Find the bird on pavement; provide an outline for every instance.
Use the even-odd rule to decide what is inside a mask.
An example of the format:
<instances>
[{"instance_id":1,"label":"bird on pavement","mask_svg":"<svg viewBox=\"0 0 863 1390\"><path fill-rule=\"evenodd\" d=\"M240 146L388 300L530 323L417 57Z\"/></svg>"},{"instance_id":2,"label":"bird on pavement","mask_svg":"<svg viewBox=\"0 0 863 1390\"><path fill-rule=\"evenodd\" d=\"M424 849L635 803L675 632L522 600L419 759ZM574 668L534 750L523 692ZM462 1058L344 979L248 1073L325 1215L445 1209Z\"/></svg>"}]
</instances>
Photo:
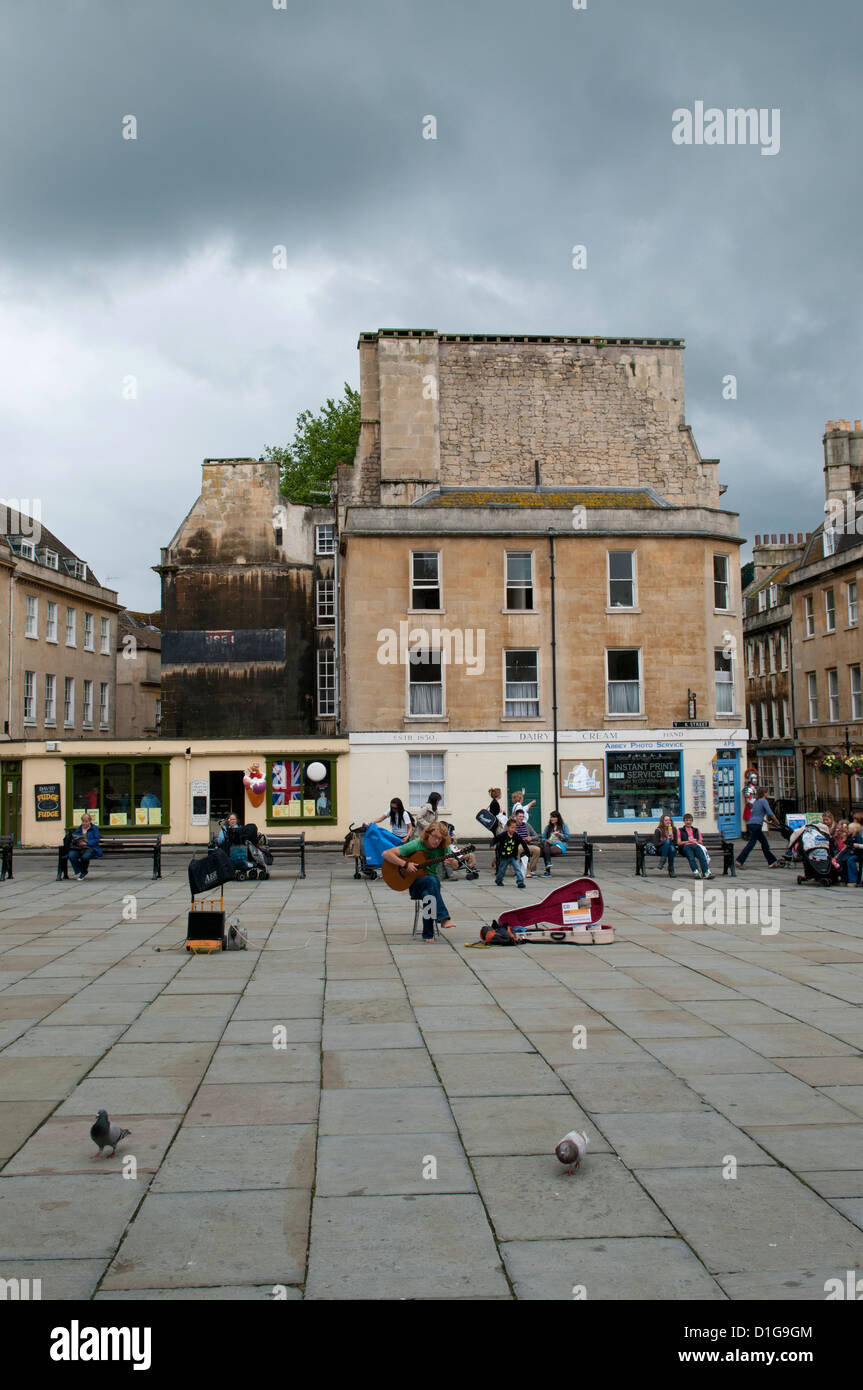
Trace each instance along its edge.
<instances>
[{"instance_id":1,"label":"bird on pavement","mask_svg":"<svg viewBox=\"0 0 863 1390\"><path fill-rule=\"evenodd\" d=\"M130 1130L124 1129L110 1121L107 1111L103 1109L98 1112L97 1118L90 1131L90 1137L97 1147L99 1152L93 1158L101 1158L103 1149L110 1147L112 1151L109 1157L113 1157L117 1146L123 1139L131 1134Z\"/></svg>"},{"instance_id":2,"label":"bird on pavement","mask_svg":"<svg viewBox=\"0 0 863 1390\"><path fill-rule=\"evenodd\" d=\"M555 1153L559 1161L565 1165L571 1165L568 1169L568 1174L572 1174L580 1165L581 1159L585 1156L589 1141L588 1137L585 1133L572 1130L558 1144L555 1149Z\"/></svg>"}]
</instances>

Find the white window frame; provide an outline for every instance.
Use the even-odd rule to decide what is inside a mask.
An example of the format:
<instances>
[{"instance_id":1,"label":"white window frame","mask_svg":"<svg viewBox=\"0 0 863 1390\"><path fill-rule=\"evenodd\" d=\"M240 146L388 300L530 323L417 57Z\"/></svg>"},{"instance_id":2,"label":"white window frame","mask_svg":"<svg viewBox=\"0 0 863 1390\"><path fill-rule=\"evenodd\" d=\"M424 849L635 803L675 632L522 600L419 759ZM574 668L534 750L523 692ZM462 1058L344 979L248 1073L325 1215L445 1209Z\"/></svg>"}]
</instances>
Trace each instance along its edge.
<instances>
[{"instance_id":1,"label":"white window frame","mask_svg":"<svg viewBox=\"0 0 863 1390\"><path fill-rule=\"evenodd\" d=\"M627 612L638 609L637 569L637 551L616 548L606 552L606 576L607 612ZM611 555L630 555L630 578L625 578L611 576ZM631 604L613 604L611 586L613 582L617 584L631 584Z\"/></svg>"},{"instance_id":2,"label":"white window frame","mask_svg":"<svg viewBox=\"0 0 863 1390\"><path fill-rule=\"evenodd\" d=\"M77 631L77 609L66 606L66 621L65 626L66 636L65 643L67 647L75 648L77 644L76 629Z\"/></svg>"},{"instance_id":3,"label":"white window frame","mask_svg":"<svg viewBox=\"0 0 863 1390\"><path fill-rule=\"evenodd\" d=\"M99 720L100 729L104 729L109 727L110 715L110 686L108 682L99 682L100 711Z\"/></svg>"},{"instance_id":4,"label":"white window frame","mask_svg":"<svg viewBox=\"0 0 863 1390\"><path fill-rule=\"evenodd\" d=\"M56 727L56 675L51 673L45 673L45 710L44 723L46 727Z\"/></svg>"},{"instance_id":5,"label":"white window frame","mask_svg":"<svg viewBox=\"0 0 863 1390\"><path fill-rule=\"evenodd\" d=\"M857 720L863 718L863 669L860 664L851 664L849 668L849 682L851 701L851 720Z\"/></svg>"},{"instance_id":6,"label":"white window frame","mask_svg":"<svg viewBox=\"0 0 863 1390\"><path fill-rule=\"evenodd\" d=\"M758 593L757 598L757 606L758 612L766 611L767 605L767 590L762 588Z\"/></svg>"},{"instance_id":7,"label":"white window frame","mask_svg":"<svg viewBox=\"0 0 863 1390\"><path fill-rule=\"evenodd\" d=\"M750 640L746 645L747 674L749 679L753 680L755 676L755 662L754 643Z\"/></svg>"},{"instance_id":8,"label":"white window frame","mask_svg":"<svg viewBox=\"0 0 863 1390\"><path fill-rule=\"evenodd\" d=\"M444 719L447 713L446 696L446 664L443 650L429 646L424 648L419 644L415 644L408 650L426 653L431 657L439 657L440 682L411 682L411 671L431 663L424 661L412 662L408 659L405 669L405 680L406 684L405 703L406 717L413 719ZM411 707L411 691L414 684L440 688L440 709L434 712L414 713Z\"/></svg>"},{"instance_id":9,"label":"white window frame","mask_svg":"<svg viewBox=\"0 0 863 1390\"><path fill-rule=\"evenodd\" d=\"M75 678L66 676L64 680L64 727L74 727L75 703Z\"/></svg>"},{"instance_id":10,"label":"white window frame","mask_svg":"<svg viewBox=\"0 0 863 1390\"><path fill-rule=\"evenodd\" d=\"M825 632L830 633L835 632L836 628L835 589L831 587L824 590L825 608Z\"/></svg>"},{"instance_id":11,"label":"white window frame","mask_svg":"<svg viewBox=\"0 0 863 1390\"><path fill-rule=\"evenodd\" d=\"M504 648L502 666L503 688L503 718L520 720L525 719L536 719L541 717L541 707L540 655L538 648L522 647ZM535 700L532 696L522 697L508 696L508 690L513 683L507 679L507 657L518 654L529 653L534 657L536 674L535 686L536 690ZM521 704L535 705L533 712L515 712L509 707ZM525 684L535 684L532 682L521 682Z\"/></svg>"},{"instance_id":12,"label":"white window frame","mask_svg":"<svg viewBox=\"0 0 863 1390\"><path fill-rule=\"evenodd\" d=\"M768 737L768 705L766 700L760 701L761 721L761 739L765 741Z\"/></svg>"},{"instance_id":13,"label":"white window frame","mask_svg":"<svg viewBox=\"0 0 863 1390\"><path fill-rule=\"evenodd\" d=\"M768 608L776 607L778 603L778 588L776 584L772 583L768 585Z\"/></svg>"},{"instance_id":14,"label":"white window frame","mask_svg":"<svg viewBox=\"0 0 863 1390\"><path fill-rule=\"evenodd\" d=\"M804 597L804 627L805 637L809 638L815 636L814 595L809 594Z\"/></svg>"},{"instance_id":15,"label":"white window frame","mask_svg":"<svg viewBox=\"0 0 863 1390\"><path fill-rule=\"evenodd\" d=\"M111 643L110 620L104 616L100 616L100 653L104 655L110 655L111 651Z\"/></svg>"},{"instance_id":16,"label":"white window frame","mask_svg":"<svg viewBox=\"0 0 863 1390\"><path fill-rule=\"evenodd\" d=\"M788 662L788 646L787 635L784 631L779 634L779 647L780 669L783 672L787 670Z\"/></svg>"},{"instance_id":17,"label":"white window frame","mask_svg":"<svg viewBox=\"0 0 863 1390\"><path fill-rule=\"evenodd\" d=\"M837 531L832 528L824 527L823 534L823 558L827 558L835 554L837 545Z\"/></svg>"},{"instance_id":18,"label":"white window frame","mask_svg":"<svg viewBox=\"0 0 863 1390\"><path fill-rule=\"evenodd\" d=\"M440 551L426 550L411 550L409 556L409 600L408 613L443 613L442 555ZM437 580L435 584L425 579L415 583L414 572L414 559L421 556L435 556L437 561ZM414 607L414 591L431 591L436 588L438 595L438 607Z\"/></svg>"},{"instance_id":19,"label":"white window frame","mask_svg":"<svg viewBox=\"0 0 863 1390\"><path fill-rule=\"evenodd\" d=\"M35 692L36 672L25 670L24 677L23 721L25 725L36 725L36 696Z\"/></svg>"},{"instance_id":20,"label":"white window frame","mask_svg":"<svg viewBox=\"0 0 863 1390\"><path fill-rule=\"evenodd\" d=\"M93 688L94 682L91 680L83 679L82 704L82 728L93 728Z\"/></svg>"},{"instance_id":21,"label":"white window frame","mask_svg":"<svg viewBox=\"0 0 863 1390\"><path fill-rule=\"evenodd\" d=\"M605 649L605 677L606 717L617 718L634 718L643 717L644 712L643 669L643 655L641 647L633 647L619 648L615 647ZM609 654L619 652L636 652L638 660L638 677L637 681L638 701L638 707L636 711L620 712L612 712L610 708L610 690L612 685L632 685L633 681L619 681L611 682L609 675Z\"/></svg>"},{"instance_id":22,"label":"white window frame","mask_svg":"<svg viewBox=\"0 0 863 1390\"><path fill-rule=\"evenodd\" d=\"M95 651L95 628L94 615L90 612L84 611L83 642L83 650L92 652Z\"/></svg>"},{"instance_id":23,"label":"white window frame","mask_svg":"<svg viewBox=\"0 0 863 1390\"><path fill-rule=\"evenodd\" d=\"M775 639L770 635L767 639L768 657L768 668L770 674L776 674L776 662Z\"/></svg>"},{"instance_id":24,"label":"white window frame","mask_svg":"<svg viewBox=\"0 0 863 1390\"><path fill-rule=\"evenodd\" d=\"M59 553L49 548L45 548L42 554L42 562L44 566L55 571L59 571Z\"/></svg>"},{"instance_id":25,"label":"white window frame","mask_svg":"<svg viewBox=\"0 0 863 1390\"><path fill-rule=\"evenodd\" d=\"M332 626L335 622L335 579L331 577L316 580L316 625L321 626Z\"/></svg>"},{"instance_id":26,"label":"white window frame","mask_svg":"<svg viewBox=\"0 0 863 1390\"><path fill-rule=\"evenodd\" d=\"M759 640L757 644L758 648L758 674L763 676L766 672L766 641Z\"/></svg>"},{"instance_id":27,"label":"white window frame","mask_svg":"<svg viewBox=\"0 0 863 1390\"><path fill-rule=\"evenodd\" d=\"M318 647L316 654L316 694L317 714L318 718L335 718L337 714L336 687L336 656L335 649L331 647Z\"/></svg>"},{"instance_id":28,"label":"white window frame","mask_svg":"<svg viewBox=\"0 0 863 1390\"><path fill-rule=\"evenodd\" d=\"M58 644L58 605L55 601L46 600L46 626L45 641L54 644Z\"/></svg>"},{"instance_id":29,"label":"white window frame","mask_svg":"<svg viewBox=\"0 0 863 1390\"><path fill-rule=\"evenodd\" d=\"M848 581L847 589L848 626L856 626L858 623L858 611L857 580Z\"/></svg>"},{"instance_id":30,"label":"white window frame","mask_svg":"<svg viewBox=\"0 0 863 1390\"><path fill-rule=\"evenodd\" d=\"M813 672L806 673L807 683L808 722L813 724L818 722L818 706L817 673Z\"/></svg>"},{"instance_id":31,"label":"white window frame","mask_svg":"<svg viewBox=\"0 0 863 1390\"><path fill-rule=\"evenodd\" d=\"M772 720L774 731L774 737L778 738L783 736L780 726L779 711L779 704L777 698L771 699L771 708Z\"/></svg>"},{"instance_id":32,"label":"white window frame","mask_svg":"<svg viewBox=\"0 0 863 1390\"><path fill-rule=\"evenodd\" d=\"M734 661L733 655L726 657L722 648L715 648L714 653L714 694L716 714L717 718L728 717L734 713L735 700ZM720 709L720 691L730 688L730 710ZM721 667L718 662L724 663ZM724 667L727 662L727 671Z\"/></svg>"},{"instance_id":33,"label":"white window frame","mask_svg":"<svg viewBox=\"0 0 863 1390\"><path fill-rule=\"evenodd\" d=\"M839 722L839 687L838 668L828 668L826 672L827 680L828 716L828 722Z\"/></svg>"},{"instance_id":34,"label":"white window frame","mask_svg":"<svg viewBox=\"0 0 863 1390\"><path fill-rule=\"evenodd\" d=\"M782 703L783 715L783 737L791 737L792 729L790 715L789 701L787 697L783 697Z\"/></svg>"},{"instance_id":35,"label":"white window frame","mask_svg":"<svg viewBox=\"0 0 863 1390\"><path fill-rule=\"evenodd\" d=\"M729 561L730 557L726 554L713 554L714 611L725 612L730 611L730 594ZM718 584L724 586L725 594L725 602L721 604L717 602L718 593L717 588ZM717 560L724 563L724 579L717 576Z\"/></svg>"},{"instance_id":36,"label":"white window frame","mask_svg":"<svg viewBox=\"0 0 863 1390\"><path fill-rule=\"evenodd\" d=\"M417 809L427 803L429 794L433 791L438 791L442 798L438 810L446 803L446 764L445 753L424 752L408 754L408 806Z\"/></svg>"},{"instance_id":37,"label":"white window frame","mask_svg":"<svg viewBox=\"0 0 863 1390\"><path fill-rule=\"evenodd\" d=\"M27 594L25 597L25 638L38 639L38 610L39 604L38 597L33 595Z\"/></svg>"},{"instance_id":38,"label":"white window frame","mask_svg":"<svg viewBox=\"0 0 863 1390\"><path fill-rule=\"evenodd\" d=\"M315 526L315 556L333 555L336 551L336 529L334 523L324 523Z\"/></svg>"},{"instance_id":39,"label":"white window frame","mask_svg":"<svg viewBox=\"0 0 863 1390\"><path fill-rule=\"evenodd\" d=\"M506 613L521 613L535 611L535 591L534 552L507 550L504 555L504 605ZM530 571L528 580L525 582L509 579L509 560L528 558ZM524 594L529 597L529 602L522 605L510 605L510 593L514 594Z\"/></svg>"},{"instance_id":40,"label":"white window frame","mask_svg":"<svg viewBox=\"0 0 863 1390\"><path fill-rule=\"evenodd\" d=\"M747 710L750 739L752 742L756 742L756 708L754 702L749 702Z\"/></svg>"}]
</instances>

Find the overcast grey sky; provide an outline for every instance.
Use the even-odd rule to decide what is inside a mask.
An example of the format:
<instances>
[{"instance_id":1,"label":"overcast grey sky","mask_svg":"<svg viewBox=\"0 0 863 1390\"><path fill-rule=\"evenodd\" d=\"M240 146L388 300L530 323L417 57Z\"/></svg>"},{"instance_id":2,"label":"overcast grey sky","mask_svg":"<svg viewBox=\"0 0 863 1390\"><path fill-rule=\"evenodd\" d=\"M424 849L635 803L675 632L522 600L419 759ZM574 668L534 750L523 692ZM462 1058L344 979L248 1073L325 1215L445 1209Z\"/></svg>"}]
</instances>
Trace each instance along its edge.
<instances>
[{"instance_id":1,"label":"overcast grey sky","mask_svg":"<svg viewBox=\"0 0 863 1390\"><path fill-rule=\"evenodd\" d=\"M256 455L291 438L297 413L358 382L356 336L379 327L435 328L441 331L685 337L688 418L703 456L720 458L726 505L741 513L741 533L813 528L823 517L822 435L826 419L861 416L860 66L863 8L857 0L590 0L578 11L569 0L296 0L274 10L272 0L68 0L63 6L7 6L0 27L0 496L42 498L43 518L131 608L158 607L159 581L150 569L198 493L202 458ZM759 146L674 144L671 113L695 105L780 109L780 152L763 156ZM725 374L737 375L738 400L722 400ZM587 269L572 269L573 245L587 245ZM287 246L288 269L273 270L272 247ZM436 116L437 140L422 139L424 116ZM137 118L137 140L122 139L124 116ZM124 377L137 378L138 399L122 399Z\"/></svg>"}]
</instances>

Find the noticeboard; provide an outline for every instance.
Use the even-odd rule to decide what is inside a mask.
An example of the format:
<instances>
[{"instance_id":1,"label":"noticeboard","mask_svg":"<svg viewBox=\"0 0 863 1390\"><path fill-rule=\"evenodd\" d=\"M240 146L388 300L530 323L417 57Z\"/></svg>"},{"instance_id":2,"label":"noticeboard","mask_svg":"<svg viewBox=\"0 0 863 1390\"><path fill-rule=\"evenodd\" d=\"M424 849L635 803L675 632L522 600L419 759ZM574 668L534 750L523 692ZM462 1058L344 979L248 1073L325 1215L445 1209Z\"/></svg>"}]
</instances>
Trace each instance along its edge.
<instances>
[{"instance_id":1,"label":"noticeboard","mask_svg":"<svg viewBox=\"0 0 863 1390\"><path fill-rule=\"evenodd\" d=\"M60 783L52 784L37 784L34 789L35 801L35 815L36 821L59 821L61 817L61 806Z\"/></svg>"}]
</instances>

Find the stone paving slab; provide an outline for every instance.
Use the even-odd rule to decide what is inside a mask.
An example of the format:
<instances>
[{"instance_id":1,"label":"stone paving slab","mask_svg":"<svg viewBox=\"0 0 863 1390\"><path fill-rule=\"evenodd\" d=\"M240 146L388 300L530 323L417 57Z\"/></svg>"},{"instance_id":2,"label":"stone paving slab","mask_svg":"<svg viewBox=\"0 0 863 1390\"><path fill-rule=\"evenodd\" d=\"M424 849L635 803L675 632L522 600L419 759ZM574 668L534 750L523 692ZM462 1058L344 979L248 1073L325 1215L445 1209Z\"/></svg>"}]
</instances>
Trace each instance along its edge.
<instances>
[{"instance_id":1,"label":"stone paving slab","mask_svg":"<svg viewBox=\"0 0 863 1390\"><path fill-rule=\"evenodd\" d=\"M3 1058L24 1057L53 1057L89 1055L99 1057L124 1030L121 1024L87 1026L51 1026L43 1023L32 1028L4 1051Z\"/></svg>"},{"instance_id":2,"label":"stone paving slab","mask_svg":"<svg viewBox=\"0 0 863 1390\"><path fill-rule=\"evenodd\" d=\"M272 1191L151 1194L146 1198L101 1285L104 1290L188 1287L193 1280L198 1286L218 1286L233 1282L243 1284L297 1284L304 1275L308 1230L309 1192L301 1188Z\"/></svg>"},{"instance_id":3,"label":"stone paving slab","mask_svg":"<svg viewBox=\"0 0 863 1390\"><path fill-rule=\"evenodd\" d=\"M284 1125L270 1124L257 1127L252 1139L242 1126L183 1126L151 1189L155 1192L243 1191L273 1188L302 1188L310 1190L314 1182L316 1129L312 1124Z\"/></svg>"},{"instance_id":4,"label":"stone paving slab","mask_svg":"<svg viewBox=\"0 0 863 1390\"><path fill-rule=\"evenodd\" d=\"M107 1290L98 1292L93 1301L131 1301L136 1302L159 1301L173 1302L182 1301L274 1301L274 1284L256 1286L220 1286L211 1288L139 1289L132 1291ZM302 1301L302 1291L298 1288L281 1285L278 1301Z\"/></svg>"},{"instance_id":5,"label":"stone paving slab","mask_svg":"<svg viewBox=\"0 0 863 1390\"><path fill-rule=\"evenodd\" d=\"M4 1176L0 1184L0 1260L12 1263L19 1260L86 1259L110 1258L117 1246L126 1225L141 1199L143 1187L139 1181L125 1180L118 1171L107 1174L87 1176L54 1173L49 1180L40 1176Z\"/></svg>"},{"instance_id":6,"label":"stone paving slab","mask_svg":"<svg viewBox=\"0 0 863 1390\"><path fill-rule=\"evenodd\" d=\"M319 1134L349 1136L367 1134L388 1135L429 1132L453 1132L455 1127L446 1098L439 1087L405 1087L370 1089L355 1088L324 1091L321 1096Z\"/></svg>"},{"instance_id":7,"label":"stone paving slab","mask_svg":"<svg viewBox=\"0 0 863 1390\"><path fill-rule=\"evenodd\" d=\"M749 1137L721 1116L709 1111L685 1111L681 1113L643 1113L603 1114L601 1120L602 1130L614 1150L629 1168L710 1167L721 1170L730 1154L740 1164L771 1164L774 1160Z\"/></svg>"},{"instance_id":8,"label":"stone paving slab","mask_svg":"<svg viewBox=\"0 0 863 1390\"><path fill-rule=\"evenodd\" d=\"M272 1042L268 1045L241 1045L221 1044L216 1051L207 1072L207 1083L286 1082L317 1083L320 1075L320 1048L316 1045L304 1043L286 1043L285 1047L273 1047Z\"/></svg>"},{"instance_id":9,"label":"stone paving slab","mask_svg":"<svg viewBox=\"0 0 863 1390\"><path fill-rule=\"evenodd\" d=\"M439 1083L426 1050L422 1048L327 1052L323 1053L323 1089L328 1090L359 1087L366 1088L437 1086Z\"/></svg>"},{"instance_id":10,"label":"stone paving slab","mask_svg":"<svg viewBox=\"0 0 863 1390\"><path fill-rule=\"evenodd\" d=\"M136 1077L85 1079L55 1111L60 1116L96 1116L100 1108L106 1109L111 1117L121 1124L128 1114L180 1114L185 1111L198 1085L199 1078L186 1076L147 1076Z\"/></svg>"},{"instance_id":11,"label":"stone paving slab","mask_svg":"<svg viewBox=\"0 0 863 1390\"><path fill-rule=\"evenodd\" d=\"M473 1192L477 1189L457 1135L450 1132L403 1134L358 1134L321 1137L318 1150L316 1197L348 1196L357 1197L414 1194L419 1195Z\"/></svg>"},{"instance_id":12,"label":"stone paving slab","mask_svg":"<svg viewBox=\"0 0 863 1390\"><path fill-rule=\"evenodd\" d=\"M786 1170L753 1166L739 1168L737 1179L725 1180L718 1169L636 1169L637 1176L711 1273L738 1273L748 1270L781 1270L836 1262L842 1270L863 1261L863 1233L827 1205Z\"/></svg>"},{"instance_id":13,"label":"stone paving slab","mask_svg":"<svg viewBox=\"0 0 863 1390\"><path fill-rule=\"evenodd\" d=\"M45 1176L55 1174L81 1174L91 1176L122 1173L124 1158L134 1156L141 1179L157 1172L181 1121L181 1115L123 1115L122 1126L130 1130L130 1136L121 1143L113 1157L99 1157L88 1132L96 1117L95 1112L84 1117L76 1118L49 1117L5 1166L3 1175Z\"/></svg>"},{"instance_id":14,"label":"stone paving slab","mask_svg":"<svg viewBox=\"0 0 863 1390\"><path fill-rule=\"evenodd\" d=\"M854 1113L787 1074L768 1075L747 1073L740 1075L692 1075L688 1083L716 1109L737 1124L745 1126L796 1123L808 1125L855 1123Z\"/></svg>"},{"instance_id":15,"label":"stone paving slab","mask_svg":"<svg viewBox=\"0 0 863 1390\"><path fill-rule=\"evenodd\" d=\"M0 1101L27 1101L39 1099L54 1100L62 1099L72 1085L90 1069L94 1060L94 1056L74 1055L58 1057L0 1057Z\"/></svg>"},{"instance_id":16,"label":"stone paving slab","mask_svg":"<svg viewBox=\"0 0 863 1390\"><path fill-rule=\"evenodd\" d=\"M211 1126L237 1125L254 1129L258 1126L303 1124L314 1122L317 1116L319 1093L317 1085L298 1083L209 1084L205 1082L198 1091L186 1115L186 1124Z\"/></svg>"},{"instance_id":17,"label":"stone paving slab","mask_svg":"<svg viewBox=\"0 0 863 1390\"><path fill-rule=\"evenodd\" d=\"M562 1137L574 1128L589 1133L591 1153L608 1151L608 1144L569 1096L537 1096L456 1098L451 1101L453 1112L465 1149L472 1157L478 1155L499 1156L503 1147L509 1155L550 1155Z\"/></svg>"},{"instance_id":18,"label":"stone paving slab","mask_svg":"<svg viewBox=\"0 0 863 1390\"><path fill-rule=\"evenodd\" d=\"M499 1241L596 1237L626 1235L672 1235L673 1227L614 1154L598 1154L586 1159L571 1176L552 1153L548 1157L535 1156L475 1159L473 1163L476 1179Z\"/></svg>"},{"instance_id":19,"label":"stone paving slab","mask_svg":"<svg viewBox=\"0 0 863 1390\"><path fill-rule=\"evenodd\" d=\"M497 1058L484 1055L438 1055L436 1063L442 1082L449 1096L489 1096L563 1093L565 1088L543 1058L534 1053L528 1054L516 1052L507 1055L505 1064L499 1063Z\"/></svg>"},{"instance_id":20,"label":"stone paving slab","mask_svg":"<svg viewBox=\"0 0 863 1390\"><path fill-rule=\"evenodd\" d=\"M589 1302L626 1300L645 1301L723 1301L726 1296L718 1282L711 1278L682 1240L659 1237L554 1240L506 1242L500 1247L518 1300L573 1300L576 1294Z\"/></svg>"},{"instance_id":21,"label":"stone paving slab","mask_svg":"<svg viewBox=\"0 0 863 1390\"><path fill-rule=\"evenodd\" d=\"M558 1068L558 1074L582 1106L592 1114L646 1111L673 1113L686 1110L700 1111L706 1108L701 1098L683 1082L657 1064L628 1063L623 1067L595 1063L591 1061Z\"/></svg>"},{"instance_id":22,"label":"stone paving slab","mask_svg":"<svg viewBox=\"0 0 863 1390\"><path fill-rule=\"evenodd\" d=\"M745 1125L746 1131L758 1143L782 1163L800 1173L807 1169L844 1170L861 1167L860 1158L863 1151L863 1125L854 1122L850 1124L832 1125L813 1124L801 1125Z\"/></svg>"},{"instance_id":23,"label":"stone paving slab","mask_svg":"<svg viewBox=\"0 0 863 1390\"><path fill-rule=\"evenodd\" d=\"M352 1300L455 1299L482 1300L510 1298L510 1292L482 1204L475 1194L440 1196L341 1197L316 1197L313 1204L309 1266L305 1299Z\"/></svg>"},{"instance_id":24,"label":"stone paving slab","mask_svg":"<svg viewBox=\"0 0 863 1390\"><path fill-rule=\"evenodd\" d=\"M96 1067L90 1072L88 1080L101 1080L105 1078L168 1076L200 1078L206 1070L214 1050L214 1043L128 1043L124 1041L110 1047Z\"/></svg>"}]
</instances>

